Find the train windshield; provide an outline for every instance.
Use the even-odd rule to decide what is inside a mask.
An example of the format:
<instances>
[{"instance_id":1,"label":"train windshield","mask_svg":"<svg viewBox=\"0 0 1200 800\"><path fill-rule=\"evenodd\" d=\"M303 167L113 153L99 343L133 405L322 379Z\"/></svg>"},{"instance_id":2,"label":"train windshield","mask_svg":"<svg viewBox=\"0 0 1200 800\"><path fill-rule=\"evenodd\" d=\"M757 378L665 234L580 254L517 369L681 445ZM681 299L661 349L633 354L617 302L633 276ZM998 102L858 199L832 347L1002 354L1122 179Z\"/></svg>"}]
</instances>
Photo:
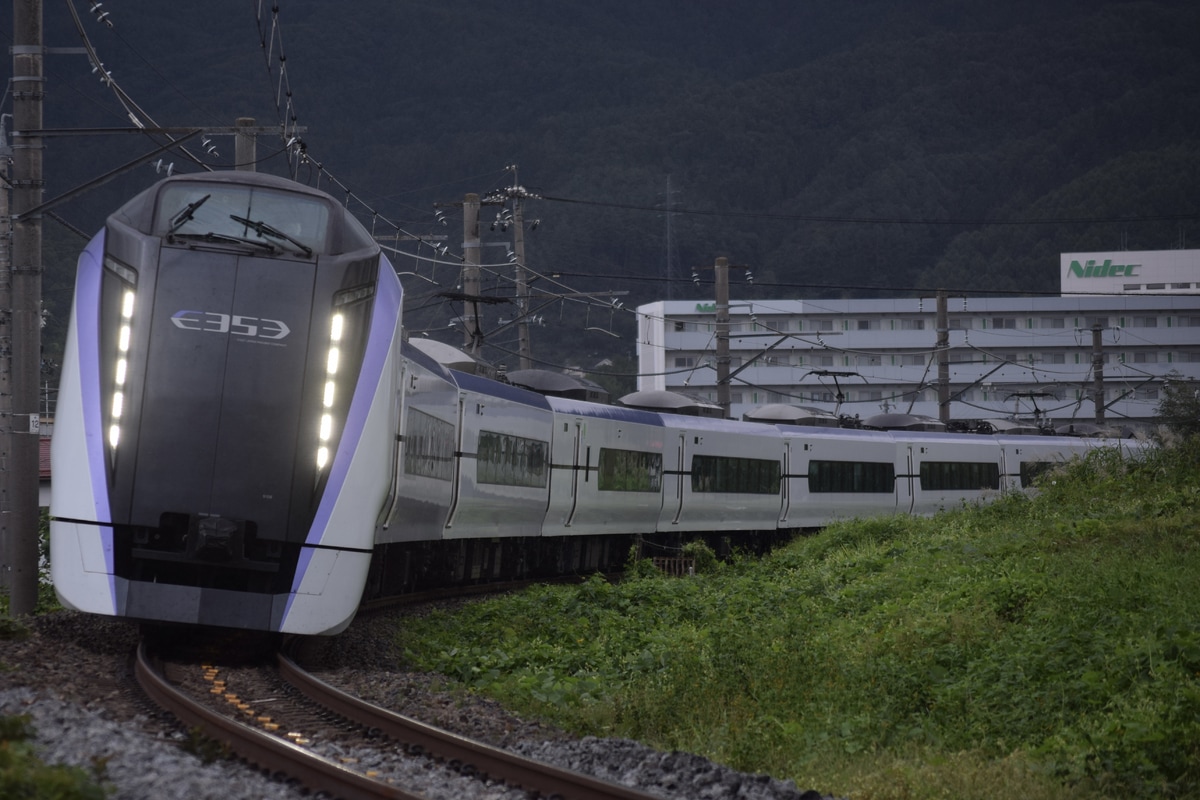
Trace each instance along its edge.
<instances>
[{"instance_id":1,"label":"train windshield","mask_svg":"<svg viewBox=\"0 0 1200 800\"><path fill-rule=\"evenodd\" d=\"M240 242L265 249L310 257L315 253L325 253L330 208L322 200L294 193L244 185L212 184L188 182L165 186L158 197L155 215L154 233L168 238L217 242Z\"/></svg>"}]
</instances>

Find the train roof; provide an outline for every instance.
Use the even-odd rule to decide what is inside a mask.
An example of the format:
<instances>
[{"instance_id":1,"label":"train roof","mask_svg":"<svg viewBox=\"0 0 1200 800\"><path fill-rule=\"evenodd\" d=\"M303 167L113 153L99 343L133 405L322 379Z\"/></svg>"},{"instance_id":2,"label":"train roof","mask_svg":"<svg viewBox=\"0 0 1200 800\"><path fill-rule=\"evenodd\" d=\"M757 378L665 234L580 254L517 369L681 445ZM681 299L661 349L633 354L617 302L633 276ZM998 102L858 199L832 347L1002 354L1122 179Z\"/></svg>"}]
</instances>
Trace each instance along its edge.
<instances>
[{"instance_id":1,"label":"train roof","mask_svg":"<svg viewBox=\"0 0 1200 800\"><path fill-rule=\"evenodd\" d=\"M614 405L603 405L566 397L548 397L551 408L557 413L593 418L663 427L662 415L654 412Z\"/></svg>"},{"instance_id":2,"label":"train roof","mask_svg":"<svg viewBox=\"0 0 1200 800\"><path fill-rule=\"evenodd\" d=\"M744 413L742 419L750 422L784 423L803 426L830 427L839 427L839 420L837 416L823 409L779 403L760 406Z\"/></svg>"},{"instance_id":3,"label":"train roof","mask_svg":"<svg viewBox=\"0 0 1200 800\"><path fill-rule=\"evenodd\" d=\"M778 430L775 426L725 419L716 417L696 416L680 414L661 413L663 423L667 428L715 432L726 432L754 436L778 436Z\"/></svg>"},{"instance_id":4,"label":"train roof","mask_svg":"<svg viewBox=\"0 0 1200 800\"><path fill-rule=\"evenodd\" d=\"M720 406L705 402L680 393L664 390L646 390L630 393L616 400L619 405L653 411L685 415L718 418L723 416L723 411Z\"/></svg>"},{"instance_id":5,"label":"train roof","mask_svg":"<svg viewBox=\"0 0 1200 800\"><path fill-rule=\"evenodd\" d=\"M450 375L460 389L500 398L547 410L552 409L547 398L540 394L526 389L479 376L451 370Z\"/></svg>"},{"instance_id":6,"label":"train roof","mask_svg":"<svg viewBox=\"0 0 1200 800\"><path fill-rule=\"evenodd\" d=\"M525 369L507 373L507 380L511 383L548 396L566 397L598 403L607 403L610 393L597 383L576 375L540 369Z\"/></svg>"},{"instance_id":7,"label":"train roof","mask_svg":"<svg viewBox=\"0 0 1200 800\"><path fill-rule=\"evenodd\" d=\"M444 367L468 373L475 373L478 364L477 360L460 349L448 344L436 340L425 338L410 338L408 342L410 346L418 350Z\"/></svg>"}]
</instances>

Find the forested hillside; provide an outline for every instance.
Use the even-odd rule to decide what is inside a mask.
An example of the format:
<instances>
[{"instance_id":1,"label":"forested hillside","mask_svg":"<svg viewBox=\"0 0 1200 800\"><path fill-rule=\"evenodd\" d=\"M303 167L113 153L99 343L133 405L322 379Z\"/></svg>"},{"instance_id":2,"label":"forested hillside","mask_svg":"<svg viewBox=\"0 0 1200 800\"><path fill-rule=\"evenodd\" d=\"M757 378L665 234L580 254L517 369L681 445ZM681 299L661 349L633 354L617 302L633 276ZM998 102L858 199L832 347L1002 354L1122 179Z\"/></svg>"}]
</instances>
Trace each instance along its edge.
<instances>
[{"instance_id":1,"label":"forested hillside","mask_svg":"<svg viewBox=\"0 0 1200 800\"><path fill-rule=\"evenodd\" d=\"M508 185L507 164L518 163L521 183L546 197L525 206L542 224L527 236L527 264L537 273L561 275L534 287L562 291L627 291L622 311L560 303L545 304L533 351L551 364L580 363L601 355L632 356L630 307L661 298L712 297L708 275L693 285L691 269L723 255L754 270L754 284L736 283L735 298L870 296L889 290L1056 291L1060 251L1171 248L1200 242L1200 4L1174 0L1015 2L940 0L763 0L756 2L609 0L600 3L361 0L352 4L281 2L275 18L268 4L111 2L112 30L98 24L76 0L85 32L120 86L160 125L229 125L239 115L277 124L288 88L310 157L384 218L417 235L445 235L450 250L445 267L397 256L398 268L435 280L408 279L410 325L457 343L446 322L461 311L436 293L454 287L462 224L451 207L447 228L434 223L434 206ZM81 55L50 55L45 115L47 127L122 127L129 120ZM114 136L52 139L46 156L47 196L54 196L153 148L143 137ZM158 177L143 165L56 211L74 225L93 232L111 208ZM60 313L78 239L49 224L46 233L66 240L48 247L47 284L52 313ZM80 37L62 4L46 6L46 44L73 47ZM208 161L228 167L234 147L226 138ZM259 169L287 174L282 155L265 159ZM310 164L295 177L316 184L320 172ZM512 292L500 275L486 287L500 295ZM493 308L491 324L513 312L504 305ZM274 154L279 143L262 141L259 156ZM582 329L611 327L621 340ZM198 169L176 153L176 170ZM504 263L499 244L484 259ZM489 341L512 348L508 332Z\"/></svg>"}]
</instances>

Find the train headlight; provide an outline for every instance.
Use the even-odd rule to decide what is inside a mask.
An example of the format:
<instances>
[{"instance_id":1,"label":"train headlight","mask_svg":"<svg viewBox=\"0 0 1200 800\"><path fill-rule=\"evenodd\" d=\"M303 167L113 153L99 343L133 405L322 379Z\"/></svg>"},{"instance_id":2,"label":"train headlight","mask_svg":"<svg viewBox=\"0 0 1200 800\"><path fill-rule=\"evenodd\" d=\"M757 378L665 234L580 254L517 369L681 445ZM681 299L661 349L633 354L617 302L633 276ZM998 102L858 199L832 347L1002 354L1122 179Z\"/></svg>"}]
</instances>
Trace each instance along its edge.
<instances>
[{"instance_id":1,"label":"train headlight","mask_svg":"<svg viewBox=\"0 0 1200 800\"><path fill-rule=\"evenodd\" d=\"M317 469L324 469L330 459L330 448L334 434L334 410L337 393L336 377L340 359L340 344L343 336L344 318L341 313L336 313L331 317L329 346L326 359L326 373L322 399L322 407L318 431L319 442L316 455Z\"/></svg>"},{"instance_id":2,"label":"train headlight","mask_svg":"<svg viewBox=\"0 0 1200 800\"><path fill-rule=\"evenodd\" d=\"M132 329L135 301L134 291L126 289L121 298L120 325L118 332L116 361L114 367L114 384L110 404L110 412L108 434L109 445L114 450L119 446L121 430L121 418L124 410L125 386L128 369L128 359L132 336Z\"/></svg>"}]
</instances>

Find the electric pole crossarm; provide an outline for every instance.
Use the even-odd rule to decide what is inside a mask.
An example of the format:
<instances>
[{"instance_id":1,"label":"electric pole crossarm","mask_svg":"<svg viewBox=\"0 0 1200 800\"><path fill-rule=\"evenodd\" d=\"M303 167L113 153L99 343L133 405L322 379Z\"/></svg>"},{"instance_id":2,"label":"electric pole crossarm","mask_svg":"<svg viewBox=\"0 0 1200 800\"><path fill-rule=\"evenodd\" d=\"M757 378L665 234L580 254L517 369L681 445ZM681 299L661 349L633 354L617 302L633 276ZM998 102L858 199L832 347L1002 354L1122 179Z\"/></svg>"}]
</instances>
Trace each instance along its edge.
<instances>
[{"instance_id":1,"label":"electric pole crossarm","mask_svg":"<svg viewBox=\"0 0 1200 800\"><path fill-rule=\"evenodd\" d=\"M218 126L198 127L194 126L178 127L147 127L84 128L53 128L39 129L36 133L43 137L60 137L127 134L180 135L190 137L196 134L215 135L235 135L244 134L267 135L280 133L278 126ZM299 126L293 129L296 132L307 132L306 126ZM20 131L13 131L17 134L25 133Z\"/></svg>"},{"instance_id":2,"label":"electric pole crossarm","mask_svg":"<svg viewBox=\"0 0 1200 800\"><path fill-rule=\"evenodd\" d=\"M749 358L747 361L736 369L729 373L727 380L731 380L741 372L754 364L761 358L771 351L778 347L792 337L788 335L783 335L778 340Z\"/></svg>"}]
</instances>

